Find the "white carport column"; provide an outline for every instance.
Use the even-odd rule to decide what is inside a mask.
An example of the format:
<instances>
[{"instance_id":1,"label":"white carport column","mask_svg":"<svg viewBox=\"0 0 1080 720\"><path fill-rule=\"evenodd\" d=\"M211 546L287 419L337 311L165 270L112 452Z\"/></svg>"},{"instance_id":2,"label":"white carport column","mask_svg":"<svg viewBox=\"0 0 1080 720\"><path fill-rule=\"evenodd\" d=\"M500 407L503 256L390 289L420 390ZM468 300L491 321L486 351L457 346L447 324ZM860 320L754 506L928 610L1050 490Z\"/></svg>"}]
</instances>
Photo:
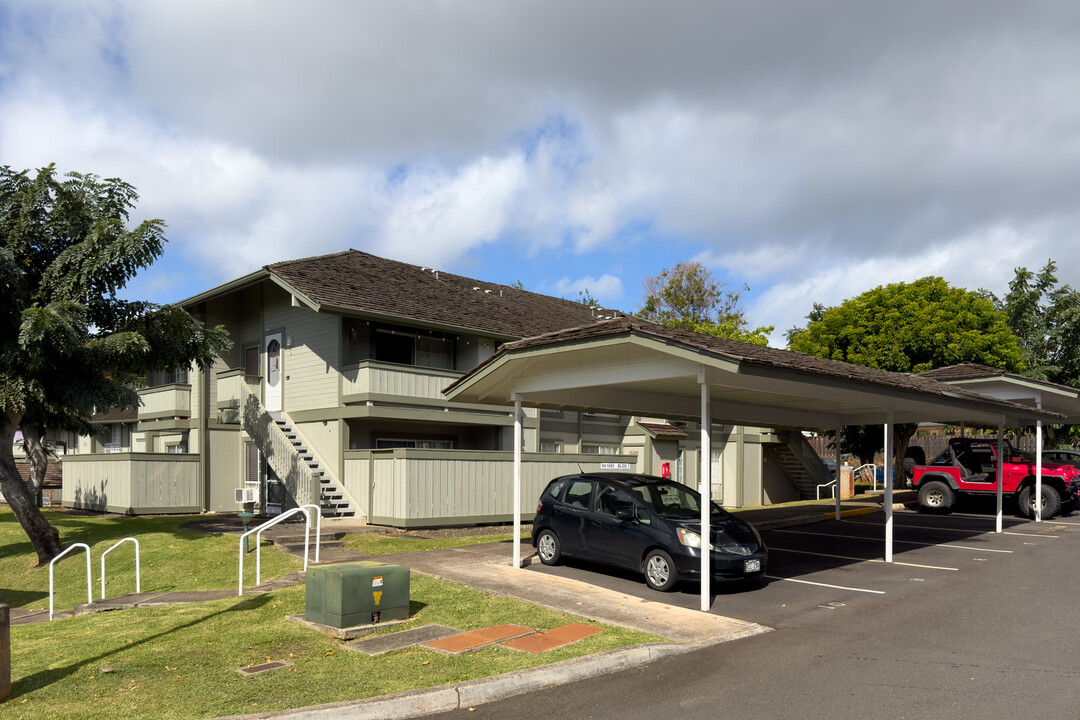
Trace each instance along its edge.
<instances>
[{"instance_id":1,"label":"white carport column","mask_svg":"<svg viewBox=\"0 0 1080 720\"><path fill-rule=\"evenodd\" d=\"M835 430L835 465L836 469L834 490L835 498L835 520L839 521L841 518L841 467L842 451L841 442L842 426L838 425Z\"/></svg>"},{"instance_id":2,"label":"white carport column","mask_svg":"<svg viewBox=\"0 0 1080 720\"><path fill-rule=\"evenodd\" d=\"M886 410L886 419L884 427L884 498L883 503L885 515L885 552L884 561L888 563L893 562L893 462L892 453L893 449L892 436L892 431L894 423L894 413L891 408Z\"/></svg>"},{"instance_id":3,"label":"white carport column","mask_svg":"<svg viewBox=\"0 0 1080 720\"><path fill-rule=\"evenodd\" d=\"M699 382L701 390L701 437L700 480L699 487L701 498L701 557L700 582L701 594L700 607L702 612L708 612L711 607L711 524L711 414L709 385L707 381L706 373L702 369L699 373Z\"/></svg>"},{"instance_id":4,"label":"white carport column","mask_svg":"<svg viewBox=\"0 0 1080 720\"><path fill-rule=\"evenodd\" d=\"M1036 459L1035 482L1034 509L1034 517L1036 522L1042 522L1042 504L1041 500L1042 494L1042 423L1041 419L1036 421ZM1041 394L1036 394L1036 407L1041 410L1042 409L1041 398Z\"/></svg>"},{"instance_id":5,"label":"white carport column","mask_svg":"<svg viewBox=\"0 0 1080 720\"><path fill-rule=\"evenodd\" d=\"M513 568L521 568L521 552L520 548L521 536L521 471L523 431L522 424L522 407L520 398L515 391L512 395L514 402L514 465L513 478L514 482L513 499Z\"/></svg>"},{"instance_id":6,"label":"white carport column","mask_svg":"<svg viewBox=\"0 0 1080 720\"><path fill-rule=\"evenodd\" d=\"M1003 468L1004 464L1001 460L1003 457L1004 418L998 423L998 434L997 455L999 459L996 470L996 481L997 485L996 500L996 511L995 532L999 534L1003 532Z\"/></svg>"}]
</instances>

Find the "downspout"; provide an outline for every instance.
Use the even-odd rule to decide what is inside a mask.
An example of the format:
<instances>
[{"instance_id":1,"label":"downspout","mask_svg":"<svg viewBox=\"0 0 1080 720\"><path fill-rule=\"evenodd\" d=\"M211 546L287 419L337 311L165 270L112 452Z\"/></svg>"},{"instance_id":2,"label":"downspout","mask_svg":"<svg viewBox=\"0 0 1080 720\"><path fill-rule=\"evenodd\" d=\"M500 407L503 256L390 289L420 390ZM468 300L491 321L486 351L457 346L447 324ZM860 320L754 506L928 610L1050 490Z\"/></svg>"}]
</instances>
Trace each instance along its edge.
<instances>
[{"instance_id":1,"label":"downspout","mask_svg":"<svg viewBox=\"0 0 1080 720\"><path fill-rule=\"evenodd\" d=\"M210 480L211 476L209 472L209 442L208 423L210 390L209 386L210 374L207 369L200 369L200 393L201 397L198 428L199 432L199 462L200 484L203 496L201 504L203 511L210 511Z\"/></svg>"}]
</instances>

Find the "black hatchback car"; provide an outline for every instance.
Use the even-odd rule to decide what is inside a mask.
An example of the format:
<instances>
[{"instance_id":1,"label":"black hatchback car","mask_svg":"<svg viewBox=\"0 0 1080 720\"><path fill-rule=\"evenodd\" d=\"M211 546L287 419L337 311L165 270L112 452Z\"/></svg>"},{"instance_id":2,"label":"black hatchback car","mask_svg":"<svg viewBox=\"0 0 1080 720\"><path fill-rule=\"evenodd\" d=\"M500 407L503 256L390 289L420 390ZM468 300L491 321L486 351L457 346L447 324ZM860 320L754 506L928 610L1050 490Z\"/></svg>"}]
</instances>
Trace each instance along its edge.
<instances>
[{"instance_id":1,"label":"black hatchback car","mask_svg":"<svg viewBox=\"0 0 1080 720\"><path fill-rule=\"evenodd\" d=\"M671 590L680 580L700 580L701 555L700 516L701 500L698 492L678 482L646 475L598 472L564 476L552 480L541 495L533 523L532 541L542 563L552 566L567 556L643 572L648 586L661 591ZM750 525L713 503L710 516L712 578L719 580L742 580L762 577L766 569L767 551L758 532Z\"/></svg>"}]
</instances>

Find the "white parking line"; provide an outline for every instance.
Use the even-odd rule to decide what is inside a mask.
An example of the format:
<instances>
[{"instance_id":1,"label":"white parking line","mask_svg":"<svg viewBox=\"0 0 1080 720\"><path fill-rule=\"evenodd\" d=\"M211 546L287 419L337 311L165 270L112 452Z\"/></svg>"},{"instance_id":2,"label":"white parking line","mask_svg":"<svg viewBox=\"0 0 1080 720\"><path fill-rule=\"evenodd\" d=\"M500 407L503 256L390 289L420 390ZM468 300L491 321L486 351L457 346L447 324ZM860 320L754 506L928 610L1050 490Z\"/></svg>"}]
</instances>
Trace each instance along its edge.
<instances>
[{"instance_id":1,"label":"white parking line","mask_svg":"<svg viewBox=\"0 0 1080 720\"><path fill-rule=\"evenodd\" d=\"M865 537L837 534L802 531L798 531L786 529L775 529L768 532L808 535L824 537L833 537L851 540L855 540L870 541L878 543L884 542L881 537ZM1012 554L1012 550L989 549L943 543L930 543L911 541L894 540L894 544L898 545L902 544L926 547L940 547L973 550L978 550L984 552L1003 553Z\"/></svg>"},{"instance_id":2,"label":"white parking line","mask_svg":"<svg viewBox=\"0 0 1080 720\"><path fill-rule=\"evenodd\" d=\"M772 580L779 580L803 584L813 585L823 587L860 592L875 594L885 594L885 591L849 587L816 582L792 578L788 578L766 575L765 577Z\"/></svg>"},{"instance_id":3,"label":"white parking line","mask_svg":"<svg viewBox=\"0 0 1080 720\"><path fill-rule=\"evenodd\" d=\"M784 552L808 555L866 562L884 563L884 560L880 558L861 558L849 556L822 553L769 546L769 552ZM958 571L958 568L918 564L894 561L893 565L930 569L953 571Z\"/></svg>"},{"instance_id":4,"label":"white parking line","mask_svg":"<svg viewBox=\"0 0 1080 720\"><path fill-rule=\"evenodd\" d=\"M975 530L943 527L926 525L899 523L894 523L894 527L901 527L964 533L970 534L980 532ZM1009 531L1004 531L1000 534L1028 537L1057 538L1061 536L1039 533L1024 533ZM879 523L871 523L865 522L844 520L845 523L856 525L869 525L879 527L883 526ZM985 534L991 531L984 531Z\"/></svg>"}]
</instances>

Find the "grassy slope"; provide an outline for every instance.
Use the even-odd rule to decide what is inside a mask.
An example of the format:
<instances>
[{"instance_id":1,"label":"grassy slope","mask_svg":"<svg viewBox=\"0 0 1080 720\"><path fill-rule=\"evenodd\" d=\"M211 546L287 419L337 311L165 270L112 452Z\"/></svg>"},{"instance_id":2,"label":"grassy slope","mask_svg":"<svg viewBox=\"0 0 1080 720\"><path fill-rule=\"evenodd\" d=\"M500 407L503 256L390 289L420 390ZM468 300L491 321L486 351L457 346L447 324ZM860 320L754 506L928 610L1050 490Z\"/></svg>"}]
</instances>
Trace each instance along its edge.
<instances>
[{"instance_id":1,"label":"grassy slope","mask_svg":"<svg viewBox=\"0 0 1080 720\"><path fill-rule=\"evenodd\" d=\"M12 628L12 698L0 706L0 720L11 718L195 718L274 710L366 697L487 676L643 642L660 641L657 637L613 627L582 642L536 656L495 646L453 657L413 647L374 658L342 649L341 642L320 635L285 618L305 611L303 586L268 594L206 603L102 613ZM49 513L65 542L86 541L94 544L95 595L100 552L121 536L136 535L143 544L144 590L233 587L236 570L236 539L179 532L180 519L78 517ZM548 629L579 618L414 573L411 583L412 621L398 629L437 623L468 630L507 622ZM0 591L25 607L47 606L47 569L33 567L29 546L6 508L0 511ZM67 601L57 601L58 610L85 599L84 561L59 563ZM299 562L272 549L263 556L265 578L299 566ZM294 666L251 677L240 677L235 670L269 659L291 661ZM112 559L126 550L120 548L108 557L118 586L124 561ZM132 588L116 587L116 594Z\"/></svg>"}]
</instances>

